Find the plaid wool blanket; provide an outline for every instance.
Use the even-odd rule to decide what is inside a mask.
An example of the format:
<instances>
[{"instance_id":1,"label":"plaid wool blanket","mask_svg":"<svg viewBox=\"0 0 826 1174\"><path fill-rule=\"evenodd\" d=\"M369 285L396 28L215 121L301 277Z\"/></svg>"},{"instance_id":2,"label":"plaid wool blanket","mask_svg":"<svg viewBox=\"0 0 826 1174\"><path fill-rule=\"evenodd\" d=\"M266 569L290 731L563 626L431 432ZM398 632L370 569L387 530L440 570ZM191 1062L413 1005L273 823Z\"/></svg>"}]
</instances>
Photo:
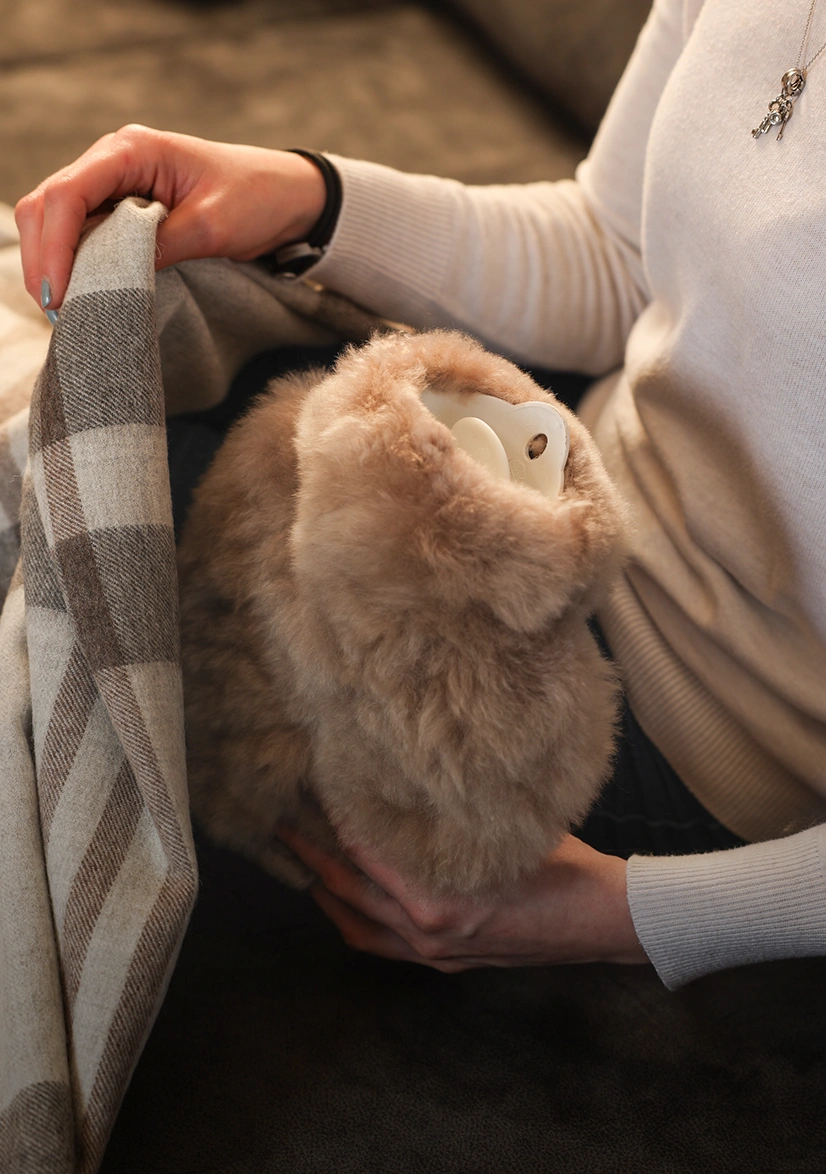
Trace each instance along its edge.
<instances>
[{"instance_id":1,"label":"plaid wool blanket","mask_svg":"<svg viewBox=\"0 0 826 1174\"><path fill-rule=\"evenodd\" d=\"M0 308L0 599L0 832L0 1170L21 1174L87 1173L96 1170L129 1079L162 1000L196 894L197 872L188 814L179 651L175 557L164 414L209 407L222 398L233 375L248 357L280 343L309 344L369 336L377 320L331 294L269 275L259 266L204 260L154 274L155 231L164 209L130 198L89 232L78 251L70 288L53 335L6 296ZM43 363L27 410L34 365Z\"/></svg>"}]
</instances>

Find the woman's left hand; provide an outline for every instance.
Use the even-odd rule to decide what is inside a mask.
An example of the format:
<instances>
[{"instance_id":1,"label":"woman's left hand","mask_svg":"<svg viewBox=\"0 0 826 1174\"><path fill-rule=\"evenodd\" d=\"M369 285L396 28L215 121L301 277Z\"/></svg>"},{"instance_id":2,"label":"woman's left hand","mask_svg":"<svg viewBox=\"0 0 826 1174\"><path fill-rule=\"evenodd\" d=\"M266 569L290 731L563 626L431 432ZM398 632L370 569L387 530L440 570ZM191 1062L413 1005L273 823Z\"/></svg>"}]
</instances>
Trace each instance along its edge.
<instances>
[{"instance_id":1,"label":"woman's left hand","mask_svg":"<svg viewBox=\"0 0 826 1174\"><path fill-rule=\"evenodd\" d=\"M327 854L291 828L281 827L278 835L319 878L309 890L318 904L333 921L350 947L393 959L418 962L448 973L481 966L517 966L602 961L630 964L648 961L634 929L625 891L625 860L601 854L569 834L535 874L506 891L476 899L452 897L429 898L361 847L347 847L347 858Z\"/></svg>"}]
</instances>

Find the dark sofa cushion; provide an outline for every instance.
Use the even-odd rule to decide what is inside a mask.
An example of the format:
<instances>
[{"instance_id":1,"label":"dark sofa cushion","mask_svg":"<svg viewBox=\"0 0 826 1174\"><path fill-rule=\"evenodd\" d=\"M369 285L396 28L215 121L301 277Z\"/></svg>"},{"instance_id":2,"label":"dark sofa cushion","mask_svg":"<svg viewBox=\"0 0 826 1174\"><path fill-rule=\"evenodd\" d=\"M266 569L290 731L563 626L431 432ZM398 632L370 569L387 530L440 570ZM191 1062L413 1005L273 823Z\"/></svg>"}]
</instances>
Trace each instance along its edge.
<instances>
[{"instance_id":1,"label":"dark sofa cushion","mask_svg":"<svg viewBox=\"0 0 826 1174\"><path fill-rule=\"evenodd\" d=\"M651 6L651 0L452 0L452 5L478 26L494 47L550 99L590 132L596 129Z\"/></svg>"},{"instance_id":2,"label":"dark sofa cushion","mask_svg":"<svg viewBox=\"0 0 826 1174\"><path fill-rule=\"evenodd\" d=\"M826 959L789 960L713 975L670 994L649 967L596 966L476 970L454 976L351 952L306 894L294 893L240 857L198 839L201 892L168 994L122 1107L100 1174L755 1174L822 1174L826 1167L823 1106L826 1089Z\"/></svg>"}]
</instances>

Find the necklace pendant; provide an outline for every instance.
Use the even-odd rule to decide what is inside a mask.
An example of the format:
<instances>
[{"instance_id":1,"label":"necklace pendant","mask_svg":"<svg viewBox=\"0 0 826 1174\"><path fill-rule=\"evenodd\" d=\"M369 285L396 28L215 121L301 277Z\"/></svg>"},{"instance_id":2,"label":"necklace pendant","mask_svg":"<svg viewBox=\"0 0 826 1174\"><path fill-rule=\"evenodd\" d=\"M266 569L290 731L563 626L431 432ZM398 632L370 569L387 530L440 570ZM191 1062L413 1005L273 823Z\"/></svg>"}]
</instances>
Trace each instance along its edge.
<instances>
[{"instance_id":1,"label":"necklace pendant","mask_svg":"<svg viewBox=\"0 0 826 1174\"><path fill-rule=\"evenodd\" d=\"M791 99L787 98L781 93L769 104L768 111L760 124L751 132L753 138L757 139L777 125L781 128L776 139L781 140L785 126L791 117L793 110L793 103Z\"/></svg>"},{"instance_id":2,"label":"necklace pendant","mask_svg":"<svg viewBox=\"0 0 826 1174\"><path fill-rule=\"evenodd\" d=\"M804 88L806 83L806 74L805 70L795 67L784 74L781 80L782 93L787 97L791 99L796 99L800 94Z\"/></svg>"},{"instance_id":3,"label":"necklace pendant","mask_svg":"<svg viewBox=\"0 0 826 1174\"><path fill-rule=\"evenodd\" d=\"M782 140L785 127L792 115L794 107L794 102L801 93L806 83L806 70L796 67L785 72L781 80L781 93L769 103L768 112L759 125L751 131L753 139L758 139L774 127L779 127L777 141Z\"/></svg>"}]
</instances>

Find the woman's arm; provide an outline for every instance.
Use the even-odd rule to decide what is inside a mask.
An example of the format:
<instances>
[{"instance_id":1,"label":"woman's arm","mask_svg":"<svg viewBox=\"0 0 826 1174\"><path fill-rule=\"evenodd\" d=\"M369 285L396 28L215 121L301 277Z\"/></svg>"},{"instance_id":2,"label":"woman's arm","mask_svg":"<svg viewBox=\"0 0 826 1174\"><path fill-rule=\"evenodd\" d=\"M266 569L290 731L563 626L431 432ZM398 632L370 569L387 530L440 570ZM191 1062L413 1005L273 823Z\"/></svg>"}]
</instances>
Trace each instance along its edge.
<instances>
[{"instance_id":1,"label":"woman's arm","mask_svg":"<svg viewBox=\"0 0 826 1174\"><path fill-rule=\"evenodd\" d=\"M826 955L826 824L787 837L720 852L674 857L632 857L628 865L628 896L636 930L664 984L673 990L696 978L715 971L753 963L785 958Z\"/></svg>"},{"instance_id":2,"label":"woman's arm","mask_svg":"<svg viewBox=\"0 0 826 1174\"><path fill-rule=\"evenodd\" d=\"M344 198L338 226L326 255L312 272L314 278L384 315L421 327L449 325L470 330L490 345L531 364L563 367L599 374L621 365L628 333L648 299L641 249L643 177L650 128L664 87L684 46L683 0L657 0L591 150L575 181L475 187L429 176L411 176L378 165L333 157L342 174Z\"/></svg>"}]
</instances>

